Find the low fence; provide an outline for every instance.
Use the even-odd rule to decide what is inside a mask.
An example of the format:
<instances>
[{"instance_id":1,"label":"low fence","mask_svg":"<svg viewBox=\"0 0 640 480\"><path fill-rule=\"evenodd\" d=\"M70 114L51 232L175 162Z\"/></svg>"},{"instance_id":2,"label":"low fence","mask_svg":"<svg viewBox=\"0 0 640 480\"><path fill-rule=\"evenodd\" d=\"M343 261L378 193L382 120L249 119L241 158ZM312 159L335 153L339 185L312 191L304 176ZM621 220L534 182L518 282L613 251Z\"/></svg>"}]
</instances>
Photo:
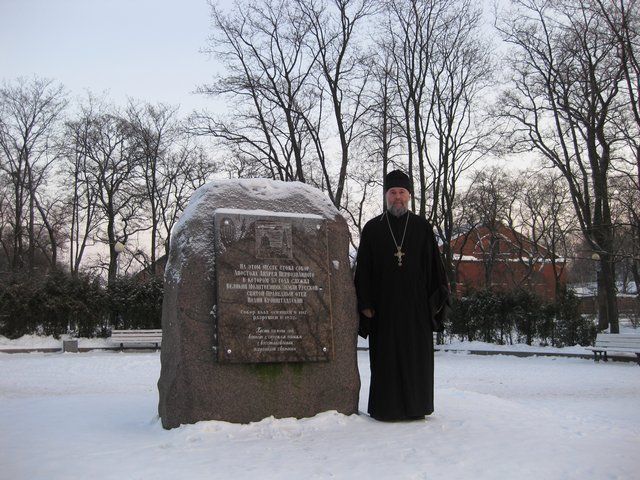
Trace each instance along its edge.
<instances>
[{"instance_id":1,"label":"low fence","mask_svg":"<svg viewBox=\"0 0 640 480\"><path fill-rule=\"evenodd\" d=\"M618 310L619 314L626 315L632 315L630 314L640 315L640 299L635 296L620 296L617 298ZM585 314L596 314L598 310L597 296L586 296L584 297L580 297L580 313Z\"/></svg>"}]
</instances>

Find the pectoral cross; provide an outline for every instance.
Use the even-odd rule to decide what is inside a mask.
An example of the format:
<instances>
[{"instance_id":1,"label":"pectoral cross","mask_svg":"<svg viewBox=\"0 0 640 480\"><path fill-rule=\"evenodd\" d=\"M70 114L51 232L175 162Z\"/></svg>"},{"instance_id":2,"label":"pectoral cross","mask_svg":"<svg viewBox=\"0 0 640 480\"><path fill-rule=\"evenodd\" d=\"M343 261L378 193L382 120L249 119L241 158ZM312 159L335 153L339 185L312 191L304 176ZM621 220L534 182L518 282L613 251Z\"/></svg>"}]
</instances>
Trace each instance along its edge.
<instances>
[{"instance_id":1,"label":"pectoral cross","mask_svg":"<svg viewBox=\"0 0 640 480\"><path fill-rule=\"evenodd\" d=\"M397 246L397 252L393 254L396 256L398 260L398 266L402 266L402 257L406 254L401 251L402 246Z\"/></svg>"}]
</instances>

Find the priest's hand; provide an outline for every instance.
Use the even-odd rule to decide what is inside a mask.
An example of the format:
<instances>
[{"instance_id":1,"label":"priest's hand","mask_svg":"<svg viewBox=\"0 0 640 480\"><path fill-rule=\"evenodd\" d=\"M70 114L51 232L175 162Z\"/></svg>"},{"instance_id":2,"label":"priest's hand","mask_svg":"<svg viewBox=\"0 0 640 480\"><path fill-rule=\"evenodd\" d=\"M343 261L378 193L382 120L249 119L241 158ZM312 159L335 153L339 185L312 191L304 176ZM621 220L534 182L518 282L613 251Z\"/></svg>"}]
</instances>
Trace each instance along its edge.
<instances>
[{"instance_id":1,"label":"priest's hand","mask_svg":"<svg viewBox=\"0 0 640 480\"><path fill-rule=\"evenodd\" d=\"M363 310L362 309L362 313L365 317L369 318L373 318L375 313L374 309L368 308Z\"/></svg>"}]
</instances>

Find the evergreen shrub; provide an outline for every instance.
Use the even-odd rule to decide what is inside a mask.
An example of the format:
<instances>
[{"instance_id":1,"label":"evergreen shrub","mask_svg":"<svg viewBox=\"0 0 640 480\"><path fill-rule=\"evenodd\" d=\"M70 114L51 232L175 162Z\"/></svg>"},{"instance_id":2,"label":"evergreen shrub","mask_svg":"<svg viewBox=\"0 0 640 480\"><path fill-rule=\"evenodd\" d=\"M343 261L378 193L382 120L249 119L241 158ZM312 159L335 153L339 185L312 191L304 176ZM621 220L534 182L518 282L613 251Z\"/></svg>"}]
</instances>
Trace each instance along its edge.
<instances>
[{"instance_id":1,"label":"evergreen shrub","mask_svg":"<svg viewBox=\"0 0 640 480\"><path fill-rule=\"evenodd\" d=\"M105 311L102 292L97 282L85 276L75 277L61 271L55 271L40 277L13 276L0 282L0 334L12 339L28 334L52 335L57 338L70 330L76 330L85 335L92 336Z\"/></svg>"},{"instance_id":2,"label":"evergreen shrub","mask_svg":"<svg viewBox=\"0 0 640 480\"><path fill-rule=\"evenodd\" d=\"M44 276L36 277L16 275L0 280L0 335L13 339L29 334L51 335L57 338L62 334L72 332L81 337L108 336L110 328L140 329L153 328L161 328L161 311L163 288L162 278L135 279L130 277L119 279L111 286L103 286L99 279L83 275L77 276L61 271L54 271Z\"/></svg>"},{"instance_id":3,"label":"evergreen shrub","mask_svg":"<svg viewBox=\"0 0 640 480\"><path fill-rule=\"evenodd\" d=\"M589 316L584 316L579 312L580 300L572 290L564 290L554 306L555 314L555 331L553 337L553 345L560 347L564 346L583 345L581 346L593 345L597 334L597 328L594 319Z\"/></svg>"},{"instance_id":4,"label":"evergreen shrub","mask_svg":"<svg viewBox=\"0 0 640 480\"><path fill-rule=\"evenodd\" d=\"M129 276L118 280L107 288L112 318L111 326L115 329L161 329L161 321L163 290L163 279L159 277L152 277L141 280Z\"/></svg>"},{"instance_id":5,"label":"evergreen shrub","mask_svg":"<svg viewBox=\"0 0 640 480\"><path fill-rule=\"evenodd\" d=\"M579 300L572 291L566 291L554 302L546 302L531 291L521 289L510 291L498 291L490 289L471 291L464 297L453 300L451 312L446 324L446 334L468 341L480 340L488 343L511 344L521 342L531 345L535 342L545 345L561 346L574 345L590 345L595 340L596 328L592 319L583 317L579 312Z\"/></svg>"}]
</instances>

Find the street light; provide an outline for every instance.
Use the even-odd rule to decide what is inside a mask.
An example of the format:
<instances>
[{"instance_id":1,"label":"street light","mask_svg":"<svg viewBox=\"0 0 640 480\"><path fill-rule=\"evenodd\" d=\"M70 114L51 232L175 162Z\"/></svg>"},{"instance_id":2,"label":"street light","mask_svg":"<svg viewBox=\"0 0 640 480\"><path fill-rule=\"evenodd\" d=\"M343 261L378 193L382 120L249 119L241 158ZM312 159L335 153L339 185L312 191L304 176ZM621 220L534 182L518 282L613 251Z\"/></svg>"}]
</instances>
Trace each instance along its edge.
<instances>
[{"instance_id":1,"label":"street light","mask_svg":"<svg viewBox=\"0 0 640 480\"><path fill-rule=\"evenodd\" d=\"M600 272L600 263L601 257L597 252L593 252L591 259L595 262L595 266L596 288L594 298L597 298L598 312L598 318L600 324L601 314L602 314L600 306L601 304L601 295L599 282Z\"/></svg>"},{"instance_id":2,"label":"street light","mask_svg":"<svg viewBox=\"0 0 640 480\"><path fill-rule=\"evenodd\" d=\"M595 262L596 278L596 292L598 292L599 288L599 280L600 264L599 264L601 256L596 252L594 252L591 257L591 259Z\"/></svg>"},{"instance_id":3,"label":"street light","mask_svg":"<svg viewBox=\"0 0 640 480\"><path fill-rule=\"evenodd\" d=\"M125 251L125 246L121 241L116 241L113 247L116 255L116 263L115 276L114 280L116 283L118 279L119 269L119 262L120 254ZM110 322L113 327L115 327L119 324L120 313L116 311L112 311L110 317Z\"/></svg>"},{"instance_id":4,"label":"street light","mask_svg":"<svg viewBox=\"0 0 640 480\"><path fill-rule=\"evenodd\" d=\"M119 268L119 258L121 253L125 251L125 246L122 242L118 241L114 244L114 250L116 254L116 273L115 275L117 280Z\"/></svg>"},{"instance_id":5,"label":"street light","mask_svg":"<svg viewBox=\"0 0 640 480\"><path fill-rule=\"evenodd\" d=\"M119 241L115 241L117 242L114 245L114 249L117 254L118 254L122 253L125 249L125 245ZM598 254L593 254L596 255Z\"/></svg>"}]
</instances>

